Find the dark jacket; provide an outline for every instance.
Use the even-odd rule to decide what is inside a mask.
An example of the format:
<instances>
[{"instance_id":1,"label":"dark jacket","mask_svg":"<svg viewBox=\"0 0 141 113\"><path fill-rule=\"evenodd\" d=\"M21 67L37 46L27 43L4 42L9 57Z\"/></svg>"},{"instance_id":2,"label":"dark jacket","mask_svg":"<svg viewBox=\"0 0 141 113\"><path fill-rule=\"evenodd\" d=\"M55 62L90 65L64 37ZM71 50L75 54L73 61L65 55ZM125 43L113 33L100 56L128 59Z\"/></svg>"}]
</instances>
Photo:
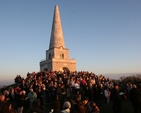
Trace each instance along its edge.
<instances>
[{"instance_id":1,"label":"dark jacket","mask_svg":"<svg viewBox=\"0 0 141 113\"><path fill-rule=\"evenodd\" d=\"M28 110L27 113L35 113L33 112L38 113L43 113L45 112L41 110L37 107L33 107L33 108Z\"/></svg>"},{"instance_id":2,"label":"dark jacket","mask_svg":"<svg viewBox=\"0 0 141 113\"><path fill-rule=\"evenodd\" d=\"M52 112L54 113L62 113L60 109L57 109Z\"/></svg>"},{"instance_id":3,"label":"dark jacket","mask_svg":"<svg viewBox=\"0 0 141 113\"><path fill-rule=\"evenodd\" d=\"M24 99L23 95L18 94L17 97L17 106L19 107L23 107L24 105Z\"/></svg>"},{"instance_id":4,"label":"dark jacket","mask_svg":"<svg viewBox=\"0 0 141 113\"><path fill-rule=\"evenodd\" d=\"M113 104L113 111L119 111L119 113L122 111L122 104L121 99L119 93L119 91L117 89L113 88L111 92L111 97L110 98Z\"/></svg>"},{"instance_id":5,"label":"dark jacket","mask_svg":"<svg viewBox=\"0 0 141 113\"><path fill-rule=\"evenodd\" d=\"M141 107L141 92L136 88L132 88L130 91L129 96L130 100L132 103L137 105Z\"/></svg>"}]
</instances>

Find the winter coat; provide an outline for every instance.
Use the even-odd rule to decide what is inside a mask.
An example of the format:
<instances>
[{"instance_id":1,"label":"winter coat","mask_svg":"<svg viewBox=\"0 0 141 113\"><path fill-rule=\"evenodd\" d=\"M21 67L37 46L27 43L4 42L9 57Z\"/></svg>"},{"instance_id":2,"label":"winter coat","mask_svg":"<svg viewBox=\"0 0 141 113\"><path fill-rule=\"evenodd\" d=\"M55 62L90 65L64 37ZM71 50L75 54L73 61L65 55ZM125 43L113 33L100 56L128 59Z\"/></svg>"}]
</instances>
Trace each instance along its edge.
<instances>
[{"instance_id":1,"label":"winter coat","mask_svg":"<svg viewBox=\"0 0 141 113\"><path fill-rule=\"evenodd\" d=\"M31 103L37 98L37 94L34 92L29 92L28 95L29 102L31 102Z\"/></svg>"}]
</instances>

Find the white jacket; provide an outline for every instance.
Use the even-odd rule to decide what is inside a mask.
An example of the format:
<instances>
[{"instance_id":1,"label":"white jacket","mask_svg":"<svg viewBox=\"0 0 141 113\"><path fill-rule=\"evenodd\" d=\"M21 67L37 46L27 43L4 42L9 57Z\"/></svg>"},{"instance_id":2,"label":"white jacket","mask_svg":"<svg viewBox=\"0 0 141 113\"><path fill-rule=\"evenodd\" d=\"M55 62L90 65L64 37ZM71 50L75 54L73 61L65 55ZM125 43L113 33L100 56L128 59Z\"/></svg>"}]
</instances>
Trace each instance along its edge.
<instances>
[{"instance_id":1,"label":"white jacket","mask_svg":"<svg viewBox=\"0 0 141 113\"><path fill-rule=\"evenodd\" d=\"M69 108L67 109L60 111L63 113L70 113L70 109Z\"/></svg>"}]
</instances>

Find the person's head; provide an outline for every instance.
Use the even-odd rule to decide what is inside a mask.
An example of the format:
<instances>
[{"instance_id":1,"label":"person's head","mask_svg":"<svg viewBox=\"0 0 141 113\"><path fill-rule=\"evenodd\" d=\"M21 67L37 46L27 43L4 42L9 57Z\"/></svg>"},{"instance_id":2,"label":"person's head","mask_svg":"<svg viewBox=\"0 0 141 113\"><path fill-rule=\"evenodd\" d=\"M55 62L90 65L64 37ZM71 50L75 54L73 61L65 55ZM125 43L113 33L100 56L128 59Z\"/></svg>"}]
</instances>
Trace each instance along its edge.
<instances>
[{"instance_id":1,"label":"person's head","mask_svg":"<svg viewBox=\"0 0 141 113\"><path fill-rule=\"evenodd\" d=\"M100 111L98 107L94 101L91 101L90 104L91 109L92 107L92 111L97 112L99 112Z\"/></svg>"},{"instance_id":2,"label":"person's head","mask_svg":"<svg viewBox=\"0 0 141 113\"><path fill-rule=\"evenodd\" d=\"M67 102L64 102L63 107L63 109L70 109L71 107L71 105L69 101L65 101Z\"/></svg>"},{"instance_id":3,"label":"person's head","mask_svg":"<svg viewBox=\"0 0 141 113\"><path fill-rule=\"evenodd\" d=\"M11 90L11 91L13 94L15 90L14 89L13 87Z\"/></svg>"},{"instance_id":4,"label":"person's head","mask_svg":"<svg viewBox=\"0 0 141 113\"><path fill-rule=\"evenodd\" d=\"M26 91L23 90L22 93L23 91L23 95L26 95Z\"/></svg>"},{"instance_id":5,"label":"person's head","mask_svg":"<svg viewBox=\"0 0 141 113\"><path fill-rule=\"evenodd\" d=\"M114 83L114 88L117 89L119 88L117 83Z\"/></svg>"},{"instance_id":6,"label":"person's head","mask_svg":"<svg viewBox=\"0 0 141 113\"><path fill-rule=\"evenodd\" d=\"M33 92L33 90L34 89L30 88L30 92Z\"/></svg>"},{"instance_id":7,"label":"person's head","mask_svg":"<svg viewBox=\"0 0 141 113\"><path fill-rule=\"evenodd\" d=\"M84 105L86 105L88 103L89 99L88 97L84 97L83 100Z\"/></svg>"},{"instance_id":8,"label":"person's head","mask_svg":"<svg viewBox=\"0 0 141 113\"><path fill-rule=\"evenodd\" d=\"M134 84L133 83L133 88L137 88L138 87Z\"/></svg>"},{"instance_id":9,"label":"person's head","mask_svg":"<svg viewBox=\"0 0 141 113\"><path fill-rule=\"evenodd\" d=\"M109 91L109 88L107 87L106 86L105 90Z\"/></svg>"},{"instance_id":10,"label":"person's head","mask_svg":"<svg viewBox=\"0 0 141 113\"><path fill-rule=\"evenodd\" d=\"M4 90L4 92L3 92L5 96L8 96L9 95L9 91L8 90Z\"/></svg>"},{"instance_id":11,"label":"person's head","mask_svg":"<svg viewBox=\"0 0 141 113\"><path fill-rule=\"evenodd\" d=\"M21 91L20 89L19 94L22 95L23 93L22 89Z\"/></svg>"},{"instance_id":12,"label":"person's head","mask_svg":"<svg viewBox=\"0 0 141 113\"><path fill-rule=\"evenodd\" d=\"M61 87L62 88L64 88L64 84L62 82Z\"/></svg>"},{"instance_id":13,"label":"person's head","mask_svg":"<svg viewBox=\"0 0 141 113\"><path fill-rule=\"evenodd\" d=\"M93 110L96 106L96 103L93 101L90 102L90 106Z\"/></svg>"},{"instance_id":14,"label":"person's head","mask_svg":"<svg viewBox=\"0 0 141 113\"><path fill-rule=\"evenodd\" d=\"M1 92L0 95L0 102L4 102L5 100L5 94L4 96Z\"/></svg>"},{"instance_id":15,"label":"person's head","mask_svg":"<svg viewBox=\"0 0 141 113\"><path fill-rule=\"evenodd\" d=\"M23 78L22 80L22 84L25 84L25 80Z\"/></svg>"}]
</instances>

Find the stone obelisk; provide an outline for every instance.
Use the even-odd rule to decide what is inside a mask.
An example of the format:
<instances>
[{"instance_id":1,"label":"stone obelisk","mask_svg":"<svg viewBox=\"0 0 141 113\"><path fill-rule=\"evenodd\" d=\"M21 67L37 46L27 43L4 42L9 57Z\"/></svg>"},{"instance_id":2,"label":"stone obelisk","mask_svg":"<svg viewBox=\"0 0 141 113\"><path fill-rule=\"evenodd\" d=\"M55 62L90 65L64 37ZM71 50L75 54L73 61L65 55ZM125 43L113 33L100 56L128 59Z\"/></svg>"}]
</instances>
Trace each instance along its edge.
<instances>
[{"instance_id":1,"label":"stone obelisk","mask_svg":"<svg viewBox=\"0 0 141 113\"><path fill-rule=\"evenodd\" d=\"M52 27L51 36L50 40L50 44L49 49L56 47L58 47L63 46L61 47L65 48L64 38L62 28L60 17L59 9L57 5L55 7L53 20Z\"/></svg>"},{"instance_id":2,"label":"stone obelisk","mask_svg":"<svg viewBox=\"0 0 141 113\"><path fill-rule=\"evenodd\" d=\"M69 59L69 49L65 48L64 36L63 35L62 26L60 16L59 9L57 5L56 5L54 9L54 13L52 27L50 41L49 48L50 49L46 50L46 59L40 62L40 70L43 71L76 71L76 60L74 59Z\"/></svg>"}]
</instances>

